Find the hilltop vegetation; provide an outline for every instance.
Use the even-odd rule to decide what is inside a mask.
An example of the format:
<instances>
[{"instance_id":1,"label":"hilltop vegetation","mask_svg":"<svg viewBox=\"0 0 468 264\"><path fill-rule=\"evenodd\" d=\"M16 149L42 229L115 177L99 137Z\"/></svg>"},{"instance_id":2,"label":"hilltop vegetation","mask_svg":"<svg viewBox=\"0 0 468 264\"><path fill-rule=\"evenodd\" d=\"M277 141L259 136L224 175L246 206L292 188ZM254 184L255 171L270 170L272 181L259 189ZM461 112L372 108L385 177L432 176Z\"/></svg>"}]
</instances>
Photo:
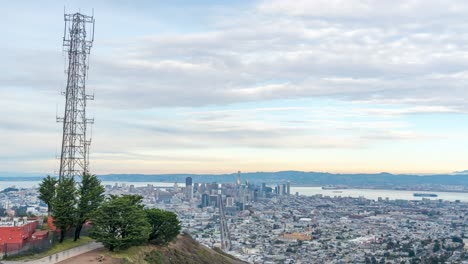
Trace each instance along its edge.
<instances>
[{"instance_id":1,"label":"hilltop vegetation","mask_svg":"<svg viewBox=\"0 0 468 264\"><path fill-rule=\"evenodd\" d=\"M242 264L247 263L237 259L232 256L221 251L222 250L211 249L202 245L186 234L183 234L178 236L176 240L166 246L146 245L133 247L118 253L110 253L108 257L112 258L115 260L121 260L121 263L142 264L177 264L181 263L188 264L217 263L215 264Z\"/></svg>"},{"instance_id":2,"label":"hilltop vegetation","mask_svg":"<svg viewBox=\"0 0 468 264\"><path fill-rule=\"evenodd\" d=\"M157 264L175 264L179 263L192 264L210 263L225 264L238 264L245 263L225 253L218 249L210 249L200 244L187 235L180 235L177 240L166 247L159 247L144 253L144 260L146 263Z\"/></svg>"},{"instance_id":3,"label":"hilltop vegetation","mask_svg":"<svg viewBox=\"0 0 468 264\"><path fill-rule=\"evenodd\" d=\"M145 209L142 203L142 196L136 195L104 196L104 189L96 175L84 173L79 183L75 182L74 177L65 177L57 179L49 176L45 177L39 185L39 198L48 205L49 215L53 216L53 224L60 232L59 243L63 242L67 230L74 228L74 241L79 240L83 225L90 220L92 224L89 236L101 243L111 251L116 251L126 249L132 246L137 246L148 242L161 245L166 244L173 240L180 232L180 223L175 213L157 209Z\"/></svg>"},{"instance_id":4,"label":"hilltop vegetation","mask_svg":"<svg viewBox=\"0 0 468 264\"><path fill-rule=\"evenodd\" d=\"M142 197L137 195L122 195L120 196L110 195L91 216L93 226L90 231L90 236L100 242L111 251L117 251L126 249L132 246L136 246L141 245L147 242L155 244L166 244L176 238L180 231L180 223L175 213L157 209L144 209L142 202Z\"/></svg>"},{"instance_id":5,"label":"hilltop vegetation","mask_svg":"<svg viewBox=\"0 0 468 264\"><path fill-rule=\"evenodd\" d=\"M139 246L135 246L119 252L101 251L88 253L73 259L63 262L63 264L80 263L96 263L96 256L100 256L102 263L108 263L135 264L178 264L182 263L187 264L204 264L208 263L219 264L245 264L246 262L241 261L225 253L218 249L211 249L200 244L187 235L179 235L175 241L163 246L150 244Z\"/></svg>"}]
</instances>

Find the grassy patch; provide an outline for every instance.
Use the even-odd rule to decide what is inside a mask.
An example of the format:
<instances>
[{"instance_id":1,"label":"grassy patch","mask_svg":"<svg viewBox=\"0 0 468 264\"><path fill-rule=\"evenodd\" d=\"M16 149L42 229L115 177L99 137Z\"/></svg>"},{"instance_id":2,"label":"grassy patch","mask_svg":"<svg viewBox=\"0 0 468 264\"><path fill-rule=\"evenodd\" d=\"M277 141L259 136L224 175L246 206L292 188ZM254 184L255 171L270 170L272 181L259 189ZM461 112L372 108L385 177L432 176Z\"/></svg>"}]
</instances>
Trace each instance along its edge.
<instances>
[{"instance_id":1,"label":"grassy patch","mask_svg":"<svg viewBox=\"0 0 468 264\"><path fill-rule=\"evenodd\" d=\"M245 263L228 254L225 253L219 249L211 249L203 246L188 236L180 235L178 239L166 246L161 246L150 244L136 246L116 252L106 252L103 254L107 257L115 259L119 259L125 264L181 264L179 263L190 264L212 263L221 264L241 264Z\"/></svg>"},{"instance_id":2,"label":"grassy patch","mask_svg":"<svg viewBox=\"0 0 468 264\"><path fill-rule=\"evenodd\" d=\"M159 251L157 250L153 250L148 253L145 254L145 261L149 263L156 264L158 264L163 263L164 259L164 255Z\"/></svg>"},{"instance_id":3,"label":"grassy patch","mask_svg":"<svg viewBox=\"0 0 468 264\"><path fill-rule=\"evenodd\" d=\"M90 238L85 236L82 236L78 241L74 242L72 238L68 239L65 239L62 243L58 243L54 244L51 248L43 252L34 254L11 257L8 257L9 260L31 260L38 259L51 255L70 249L76 247L86 244L94 240Z\"/></svg>"},{"instance_id":4,"label":"grassy patch","mask_svg":"<svg viewBox=\"0 0 468 264\"><path fill-rule=\"evenodd\" d=\"M115 252L108 252L108 255L113 258L121 259L126 263L145 263L144 259L145 257L146 252L150 252L152 248L151 245L144 245L140 246L134 246L127 249Z\"/></svg>"}]
</instances>

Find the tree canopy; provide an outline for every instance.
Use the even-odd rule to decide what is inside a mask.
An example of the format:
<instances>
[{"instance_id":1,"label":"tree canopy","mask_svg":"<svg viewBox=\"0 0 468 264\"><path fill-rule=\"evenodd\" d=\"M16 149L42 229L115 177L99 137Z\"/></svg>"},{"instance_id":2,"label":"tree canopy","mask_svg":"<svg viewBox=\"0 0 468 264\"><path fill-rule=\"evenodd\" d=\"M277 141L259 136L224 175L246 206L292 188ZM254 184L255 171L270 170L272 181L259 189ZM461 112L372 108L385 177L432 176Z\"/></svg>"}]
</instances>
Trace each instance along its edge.
<instances>
[{"instance_id":1,"label":"tree canopy","mask_svg":"<svg viewBox=\"0 0 468 264\"><path fill-rule=\"evenodd\" d=\"M118 196L112 195L106 199L94 213L91 218L93 226L90 232L90 236L100 242L111 251L124 249L134 245L138 245L147 241L150 233L150 227L142 203L142 197L137 195L126 195Z\"/></svg>"},{"instance_id":2,"label":"tree canopy","mask_svg":"<svg viewBox=\"0 0 468 264\"><path fill-rule=\"evenodd\" d=\"M58 179L48 176L41 181L39 198L49 205L49 212L52 216L54 225L60 230L60 243L64 240L65 232L75 226L75 241L79 238L84 223L89 220L93 223L90 232L90 236L100 242L111 251L119 250L149 242L157 244L166 244L176 238L181 229L180 223L175 213L158 209L144 209L141 195L111 195L105 199L104 194L105 190L96 175L84 173L78 185L73 178L64 177Z\"/></svg>"},{"instance_id":3,"label":"tree canopy","mask_svg":"<svg viewBox=\"0 0 468 264\"><path fill-rule=\"evenodd\" d=\"M175 213L158 209L147 209L145 210L147 218L151 227L151 231L149 237L149 241L159 244L166 244L173 240L180 232L181 228L180 223Z\"/></svg>"},{"instance_id":4,"label":"tree canopy","mask_svg":"<svg viewBox=\"0 0 468 264\"><path fill-rule=\"evenodd\" d=\"M101 182L96 175L92 175L88 173L84 173L82 177L81 182L77 191L78 201L76 211L76 225L74 238L75 242L78 238L79 239L82 227L85 222L90 219L93 212L97 210L97 209L104 199L104 188L101 184Z\"/></svg>"},{"instance_id":5,"label":"tree canopy","mask_svg":"<svg viewBox=\"0 0 468 264\"><path fill-rule=\"evenodd\" d=\"M48 210L49 216L52 211L52 202L55 196L55 191L56 185L58 181L57 179L48 175L49 176L45 177L39 185L39 196L38 198L46 203L48 207Z\"/></svg>"},{"instance_id":6,"label":"tree canopy","mask_svg":"<svg viewBox=\"0 0 468 264\"><path fill-rule=\"evenodd\" d=\"M56 192L55 196L52 200L52 205L53 209L52 213L54 224L61 231L60 242L62 242L64 238L66 230L67 230L73 226L75 218L76 194L75 182L74 177L63 177L58 180L56 188Z\"/></svg>"}]
</instances>

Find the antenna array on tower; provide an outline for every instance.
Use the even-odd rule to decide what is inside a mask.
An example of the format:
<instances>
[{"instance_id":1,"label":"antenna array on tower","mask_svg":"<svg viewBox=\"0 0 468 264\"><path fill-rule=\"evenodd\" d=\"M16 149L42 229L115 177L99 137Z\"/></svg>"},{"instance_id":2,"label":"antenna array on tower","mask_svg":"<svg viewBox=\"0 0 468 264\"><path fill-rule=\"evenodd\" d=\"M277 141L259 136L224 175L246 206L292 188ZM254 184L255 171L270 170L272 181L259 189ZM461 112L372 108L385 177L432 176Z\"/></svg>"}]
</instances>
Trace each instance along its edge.
<instances>
[{"instance_id":1,"label":"antenna array on tower","mask_svg":"<svg viewBox=\"0 0 468 264\"><path fill-rule=\"evenodd\" d=\"M92 124L95 120L86 118L86 106L88 100L93 100L94 96L86 95L86 80L89 67L88 63L90 51L94 40L94 17L85 15L78 13L64 15L65 25L63 41L63 46L68 55L67 80L66 89L63 94L65 97L65 111L63 117L58 117L57 121L63 123L63 132L60 163L59 177L65 177L80 176L89 170L89 147L91 143L91 139L87 137L87 128L88 124Z\"/></svg>"}]
</instances>

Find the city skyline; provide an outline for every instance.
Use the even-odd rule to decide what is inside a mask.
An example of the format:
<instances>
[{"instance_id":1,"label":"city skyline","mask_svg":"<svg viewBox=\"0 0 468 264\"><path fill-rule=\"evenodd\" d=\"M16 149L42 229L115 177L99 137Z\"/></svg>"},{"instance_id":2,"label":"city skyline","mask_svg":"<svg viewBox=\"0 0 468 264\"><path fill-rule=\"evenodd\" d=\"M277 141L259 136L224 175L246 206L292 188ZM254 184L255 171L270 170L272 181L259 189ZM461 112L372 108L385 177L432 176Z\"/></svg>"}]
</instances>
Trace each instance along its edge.
<instances>
[{"instance_id":1,"label":"city skyline","mask_svg":"<svg viewBox=\"0 0 468 264\"><path fill-rule=\"evenodd\" d=\"M438 1L296 1L274 0L270 1L203 1L139 2L133 5L120 1L65 1L66 12L94 13L96 20L96 38L91 57L87 89L97 97L90 107L90 117L95 117L89 167L93 173L218 173L291 170L360 173L388 172L395 173L449 173L467 169L468 123L467 90L468 70L468 35L465 31L468 3L457 1L442 4ZM8 22L0 26L6 40L1 43L0 100L3 110L0 116L0 172L51 174L58 171L59 161L54 158L60 153L61 128L54 118L63 114L63 98L59 93L65 89L65 57L61 50L63 29L63 1L45 1L26 5L2 3Z\"/></svg>"}]
</instances>

